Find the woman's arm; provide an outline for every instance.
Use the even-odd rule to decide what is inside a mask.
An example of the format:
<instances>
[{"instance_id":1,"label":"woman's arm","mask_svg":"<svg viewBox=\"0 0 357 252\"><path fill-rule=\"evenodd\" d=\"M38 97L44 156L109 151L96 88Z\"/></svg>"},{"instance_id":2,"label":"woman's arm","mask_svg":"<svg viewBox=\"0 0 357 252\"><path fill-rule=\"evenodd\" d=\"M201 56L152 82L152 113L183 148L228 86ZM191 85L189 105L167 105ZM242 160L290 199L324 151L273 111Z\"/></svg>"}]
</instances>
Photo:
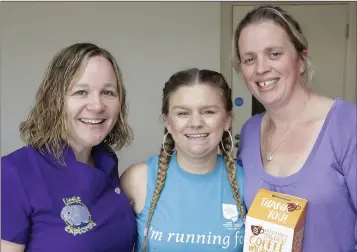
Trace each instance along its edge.
<instances>
[{"instance_id":1,"label":"woman's arm","mask_svg":"<svg viewBox=\"0 0 357 252\"><path fill-rule=\"evenodd\" d=\"M342 161L342 169L344 172L346 184L351 197L351 200L355 208L356 213L357 211L357 186L356 182L357 174L357 142L356 144L357 138L355 137L354 137L350 139L350 143ZM357 219L355 222L355 251L357 251Z\"/></svg>"},{"instance_id":2,"label":"woman's arm","mask_svg":"<svg viewBox=\"0 0 357 252\"><path fill-rule=\"evenodd\" d=\"M3 252L24 252L25 246L26 245L18 244L4 240L1 240L1 247L0 251Z\"/></svg>"},{"instance_id":3,"label":"woman's arm","mask_svg":"<svg viewBox=\"0 0 357 252\"><path fill-rule=\"evenodd\" d=\"M131 202L133 206L135 213L137 214L141 212L144 206L146 198L147 186L147 170L148 168L146 163L138 163L133 165L126 169L120 177L121 186L127 196Z\"/></svg>"}]
</instances>

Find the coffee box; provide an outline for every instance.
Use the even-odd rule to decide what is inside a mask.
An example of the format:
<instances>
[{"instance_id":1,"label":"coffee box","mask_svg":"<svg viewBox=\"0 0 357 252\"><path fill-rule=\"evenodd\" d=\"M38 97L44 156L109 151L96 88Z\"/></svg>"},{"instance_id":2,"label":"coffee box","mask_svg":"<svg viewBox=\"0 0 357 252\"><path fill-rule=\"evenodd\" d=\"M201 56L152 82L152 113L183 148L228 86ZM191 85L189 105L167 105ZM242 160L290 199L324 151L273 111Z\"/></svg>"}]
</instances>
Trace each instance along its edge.
<instances>
[{"instance_id":1,"label":"coffee box","mask_svg":"<svg viewBox=\"0 0 357 252\"><path fill-rule=\"evenodd\" d=\"M257 194L248 212L246 219L245 230L244 247L243 252L303 252L302 243L304 235L305 218L306 216L308 201L304 199L285 194L275 192L264 189L260 189Z\"/></svg>"}]
</instances>

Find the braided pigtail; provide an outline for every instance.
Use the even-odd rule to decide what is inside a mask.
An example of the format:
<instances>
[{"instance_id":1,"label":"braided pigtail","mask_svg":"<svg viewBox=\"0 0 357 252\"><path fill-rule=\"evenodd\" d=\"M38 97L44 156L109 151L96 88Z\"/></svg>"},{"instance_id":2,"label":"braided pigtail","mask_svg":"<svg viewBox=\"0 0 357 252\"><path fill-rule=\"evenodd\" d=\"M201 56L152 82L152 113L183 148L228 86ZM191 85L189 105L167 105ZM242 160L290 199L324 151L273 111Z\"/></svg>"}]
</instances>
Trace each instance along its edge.
<instances>
[{"instance_id":1,"label":"braided pigtail","mask_svg":"<svg viewBox=\"0 0 357 252\"><path fill-rule=\"evenodd\" d=\"M167 134L166 141L161 148L159 159L159 160L156 185L154 191L149 211L148 219L146 223L146 226L144 234L143 247L143 252L145 252L147 247L147 238L149 230L149 228L153 215L155 209L162 190L164 186L165 183L168 166L169 166L170 158L174 150L175 146L174 142L172 138L171 134ZM164 133L167 133L166 129Z\"/></svg>"},{"instance_id":2,"label":"braided pigtail","mask_svg":"<svg viewBox=\"0 0 357 252\"><path fill-rule=\"evenodd\" d=\"M226 150L231 148L230 137L226 135L225 131L222 138L222 143L220 146L221 151L223 155L224 159L226 163L227 175L229 182L232 188L233 196L236 201L237 207L239 211L240 216L244 222L245 219L245 213L244 209L243 204L240 197L238 183L236 177L236 167L234 161L231 156L230 157L226 151ZM222 146L223 144L224 148Z\"/></svg>"}]
</instances>

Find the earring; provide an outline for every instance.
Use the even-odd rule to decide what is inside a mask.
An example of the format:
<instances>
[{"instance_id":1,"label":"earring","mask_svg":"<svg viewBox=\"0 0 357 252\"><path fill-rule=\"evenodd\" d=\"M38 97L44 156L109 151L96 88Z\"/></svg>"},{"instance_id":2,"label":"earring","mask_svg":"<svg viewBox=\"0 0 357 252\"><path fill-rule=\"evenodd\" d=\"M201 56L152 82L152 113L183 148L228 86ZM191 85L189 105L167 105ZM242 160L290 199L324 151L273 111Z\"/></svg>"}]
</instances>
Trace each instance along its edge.
<instances>
[{"instance_id":1,"label":"earring","mask_svg":"<svg viewBox=\"0 0 357 252\"><path fill-rule=\"evenodd\" d=\"M175 147L172 151L172 154L171 155L166 151L165 146L166 138L169 133L170 132L167 132L164 137L162 145L163 149L166 154L166 155L171 156L175 154L176 150L176 149Z\"/></svg>"},{"instance_id":2,"label":"earring","mask_svg":"<svg viewBox=\"0 0 357 252\"><path fill-rule=\"evenodd\" d=\"M233 139L231 134L229 130L227 130L228 133L230 137L231 147L230 152L229 150L229 154L227 151L224 146L223 141L222 143L222 139L221 138L221 143L220 141L222 148L227 155L229 156L232 152L234 148L233 143Z\"/></svg>"}]
</instances>

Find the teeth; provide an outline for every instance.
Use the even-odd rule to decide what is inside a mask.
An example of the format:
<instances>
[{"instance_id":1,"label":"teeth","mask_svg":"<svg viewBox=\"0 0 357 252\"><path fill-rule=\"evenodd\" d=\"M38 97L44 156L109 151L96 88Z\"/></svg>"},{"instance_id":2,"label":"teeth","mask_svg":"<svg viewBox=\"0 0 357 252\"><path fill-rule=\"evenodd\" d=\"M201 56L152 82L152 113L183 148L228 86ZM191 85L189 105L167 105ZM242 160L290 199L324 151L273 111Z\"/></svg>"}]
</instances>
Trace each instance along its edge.
<instances>
[{"instance_id":1,"label":"teeth","mask_svg":"<svg viewBox=\"0 0 357 252\"><path fill-rule=\"evenodd\" d=\"M93 120L89 119L81 119L81 121L85 123L96 124L102 123L104 120L102 119L96 119L98 120L91 119Z\"/></svg>"},{"instance_id":2,"label":"teeth","mask_svg":"<svg viewBox=\"0 0 357 252\"><path fill-rule=\"evenodd\" d=\"M187 137L194 138L199 138L206 137L209 135L207 134L186 134Z\"/></svg>"},{"instance_id":3,"label":"teeth","mask_svg":"<svg viewBox=\"0 0 357 252\"><path fill-rule=\"evenodd\" d=\"M266 87L271 85L277 82L279 80L277 79L273 79L275 80L271 80L263 82L258 82L258 85L261 87Z\"/></svg>"}]
</instances>

